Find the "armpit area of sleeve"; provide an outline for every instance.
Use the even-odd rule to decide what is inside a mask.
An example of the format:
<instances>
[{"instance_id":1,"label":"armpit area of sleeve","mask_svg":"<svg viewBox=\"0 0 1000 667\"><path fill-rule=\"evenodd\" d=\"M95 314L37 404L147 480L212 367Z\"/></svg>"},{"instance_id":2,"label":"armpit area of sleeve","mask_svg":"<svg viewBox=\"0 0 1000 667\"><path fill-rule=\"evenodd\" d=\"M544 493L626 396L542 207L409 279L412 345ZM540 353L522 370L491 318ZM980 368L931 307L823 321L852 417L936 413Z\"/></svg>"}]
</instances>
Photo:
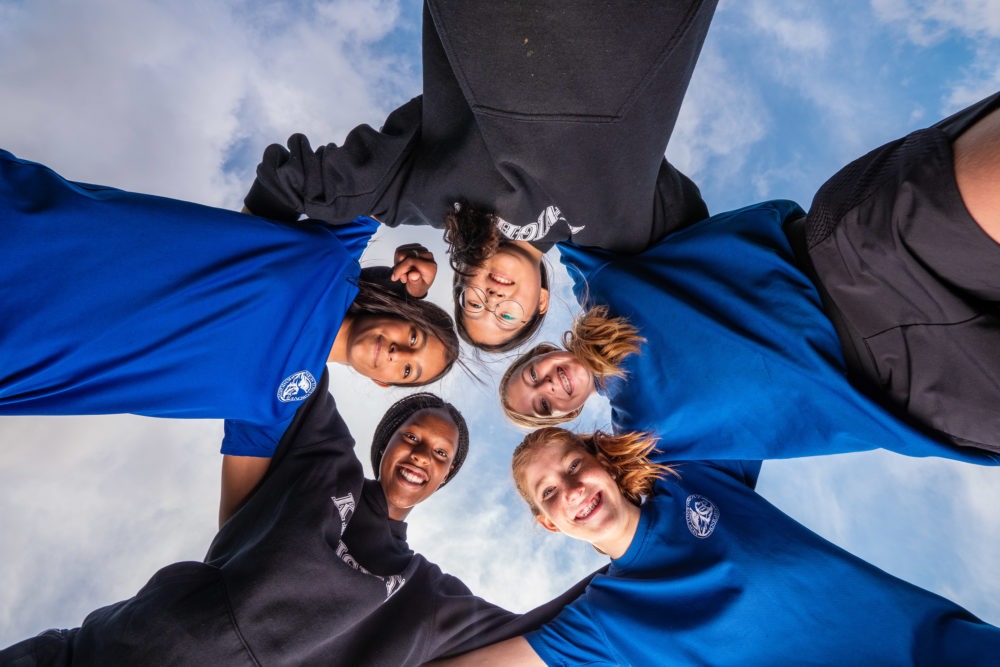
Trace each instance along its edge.
<instances>
[{"instance_id":1,"label":"armpit area of sleeve","mask_svg":"<svg viewBox=\"0 0 1000 667\"><path fill-rule=\"evenodd\" d=\"M284 432L290 424L291 419L281 423L272 425L261 425L239 420L225 420L224 429L224 436L221 447L221 453L227 455L261 457L272 457Z\"/></svg>"},{"instance_id":2,"label":"armpit area of sleeve","mask_svg":"<svg viewBox=\"0 0 1000 667\"><path fill-rule=\"evenodd\" d=\"M562 610L559 616L536 631L524 635L525 639L538 656L549 666L590 665L600 665L617 664L617 659L609 651L604 638L604 634L596 624L586 605L581 599Z\"/></svg>"},{"instance_id":3,"label":"armpit area of sleeve","mask_svg":"<svg viewBox=\"0 0 1000 667\"><path fill-rule=\"evenodd\" d=\"M245 198L244 203L251 213L257 216L274 220L289 221L299 220L300 212L282 202L271 193L258 179L253 184Z\"/></svg>"}]
</instances>

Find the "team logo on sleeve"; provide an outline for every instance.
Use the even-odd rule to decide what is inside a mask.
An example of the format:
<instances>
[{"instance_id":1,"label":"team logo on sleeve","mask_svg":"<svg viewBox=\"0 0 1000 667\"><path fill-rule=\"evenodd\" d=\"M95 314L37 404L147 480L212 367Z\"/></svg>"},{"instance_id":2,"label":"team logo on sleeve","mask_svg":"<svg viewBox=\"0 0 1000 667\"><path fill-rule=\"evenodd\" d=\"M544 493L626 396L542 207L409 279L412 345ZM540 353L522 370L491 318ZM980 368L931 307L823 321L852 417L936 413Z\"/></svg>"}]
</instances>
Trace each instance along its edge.
<instances>
[{"instance_id":1,"label":"team logo on sleeve","mask_svg":"<svg viewBox=\"0 0 1000 667\"><path fill-rule=\"evenodd\" d=\"M720 513L717 507L708 499L700 495L694 494L688 496L685 503L686 507L685 511L687 524L690 532L697 538L707 538L713 533L719 519Z\"/></svg>"},{"instance_id":2,"label":"team logo on sleeve","mask_svg":"<svg viewBox=\"0 0 1000 667\"><path fill-rule=\"evenodd\" d=\"M295 402L304 400L315 390L317 383L313 375L308 370L302 370L289 376L282 381L277 392L277 398L282 402Z\"/></svg>"}]
</instances>

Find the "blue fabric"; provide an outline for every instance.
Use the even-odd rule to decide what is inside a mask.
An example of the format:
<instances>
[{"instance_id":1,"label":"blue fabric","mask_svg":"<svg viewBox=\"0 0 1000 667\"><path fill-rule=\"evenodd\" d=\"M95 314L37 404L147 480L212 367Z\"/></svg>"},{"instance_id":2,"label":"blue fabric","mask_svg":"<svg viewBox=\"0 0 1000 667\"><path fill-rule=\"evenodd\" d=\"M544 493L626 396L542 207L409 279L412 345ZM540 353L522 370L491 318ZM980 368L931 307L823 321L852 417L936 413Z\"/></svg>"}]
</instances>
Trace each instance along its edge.
<instances>
[{"instance_id":1,"label":"blue fabric","mask_svg":"<svg viewBox=\"0 0 1000 667\"><path fill-rule=\"evenodd\" d=\"M1000 629L984 623L950 601L891 576L830 543L788 517L752 490L760 462L686 462L679 464L680 477L661 480L643 507L637 532L627 552L591 581L586 593L540 630L525 637L534 650L549 665L626 665L643 666L688 665L993 665L1000 650Z\"/></svg>"},{"instance_id":2,"label":"blue fabric","mask_svg":"<svg viewBox=\"0 0 1000 667\"><path fill-rule=\"evenodd\" d=\"M803 212L791 201L773 201L714 216L669 236L639 255L619 256L597 249L559 243L562 258L575 282L574 291L581 304L608 305L612 315L626 316L647 340L640 354L625 359L626 379L610 379L607 388L615 431L650 430L662 435L660 446L673 459L760 459L796 457L884 448L912 456L938 456L988 465L1000 464L998 454L946 445L911 428L857 391L846 379L839 341L813 286L797 267L780 223Z\"/></svg>"},{"instance_id":3,"label":"blue fabric","mask_svg":"<svg viewBox=\"0 0 1000 667\"><path fill-rule=\"evenodd\" d=\"M154 417L229 418L223 452L269 457L300 403L315 388L346 310L356 296L359 259L378 223L366 217L338 226L310 222L280 223L242 214L174 200L67 181L49 169L0 151L0 374L0 414L85 414L130 412Z\"/></svg>"}]
</instances>

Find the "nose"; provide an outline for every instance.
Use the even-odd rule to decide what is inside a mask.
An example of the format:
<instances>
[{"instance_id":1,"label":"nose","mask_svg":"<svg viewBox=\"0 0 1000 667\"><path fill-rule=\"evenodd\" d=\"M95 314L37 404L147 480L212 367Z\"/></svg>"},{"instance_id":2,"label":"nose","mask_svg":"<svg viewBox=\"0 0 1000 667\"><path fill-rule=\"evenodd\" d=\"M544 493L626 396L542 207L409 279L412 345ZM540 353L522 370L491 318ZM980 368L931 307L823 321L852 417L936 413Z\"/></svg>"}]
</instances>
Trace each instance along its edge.
<instances>
[{"instance_id":1,"label":"nose","mask_svg":"<svg viewBox=\"0 0 1000 667\"><path fill-rule=\"evenodd\" d=\"M414 350L407 345L403 344L392 343L389 347L388 355L389 361L407 360L413 356Z\"/></svg>"},{"instance_id":2,"label":"nose","mask_svg":"<svg viewBox=\"0 0 1000 667\"><path fill-rule=\"evenodd\" d=\"M498 289L493 287L487 287L486 292L487 300L494 299L503 299L505 293L502 288Z\"/></svg>"},{"instance_id":3,"label":"nose","mask_svg":"<svg viewBox=\"0 0 1000 667\"><path fill-rule=\"evenodd\" d=\"M426 464L429 458L428 453L424 447L418 444L418 445L412 448L410 452L410 458L413 462Z\"/></svg>"},{"instance_id":4,"label":"nose","mask_svg":"<svg viewBox=\"0 0 1000 667\"><path fill-rule=\"evenodd\" d=\"M582 483L571 479L566 482L566 491L565 495L568 502L574 502L580 499L583 495L585 490Z\"/></svg>"}]
</instances>

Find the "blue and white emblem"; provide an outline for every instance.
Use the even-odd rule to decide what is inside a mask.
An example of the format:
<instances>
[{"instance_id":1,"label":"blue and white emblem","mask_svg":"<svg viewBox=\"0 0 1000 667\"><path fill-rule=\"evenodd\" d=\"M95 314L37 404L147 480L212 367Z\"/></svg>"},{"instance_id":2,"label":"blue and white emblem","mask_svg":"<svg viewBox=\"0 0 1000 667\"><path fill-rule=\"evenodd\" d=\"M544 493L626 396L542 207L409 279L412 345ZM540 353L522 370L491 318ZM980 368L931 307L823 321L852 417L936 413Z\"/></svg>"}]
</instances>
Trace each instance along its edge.
<instances>
[{"instance_id":1,"label":"blue and white emblem","mask_svg":"<svg viewBox=\"0 0 1000 667\"><path fill-rule=\"evenodd\" d=\"M719 519L720 513L717 507L708 499L701 495L693 494L687 497L685 510L687 525L691 533L698 538L707 538L713 533Z\"/></svg>"},{"instance_id":2,"label":"blue and white emblem","mask_svg":"<svg viewBox=\"0 0 1000 667\"><path fill-rule=\"evenodd\" d=\"M282 402L295 402L304 400L315 390L317 383L313 375L308 370L302 370L291 375L284 379L280 385L277 392L277 398Z\"/></svg>"}]
</instances>

